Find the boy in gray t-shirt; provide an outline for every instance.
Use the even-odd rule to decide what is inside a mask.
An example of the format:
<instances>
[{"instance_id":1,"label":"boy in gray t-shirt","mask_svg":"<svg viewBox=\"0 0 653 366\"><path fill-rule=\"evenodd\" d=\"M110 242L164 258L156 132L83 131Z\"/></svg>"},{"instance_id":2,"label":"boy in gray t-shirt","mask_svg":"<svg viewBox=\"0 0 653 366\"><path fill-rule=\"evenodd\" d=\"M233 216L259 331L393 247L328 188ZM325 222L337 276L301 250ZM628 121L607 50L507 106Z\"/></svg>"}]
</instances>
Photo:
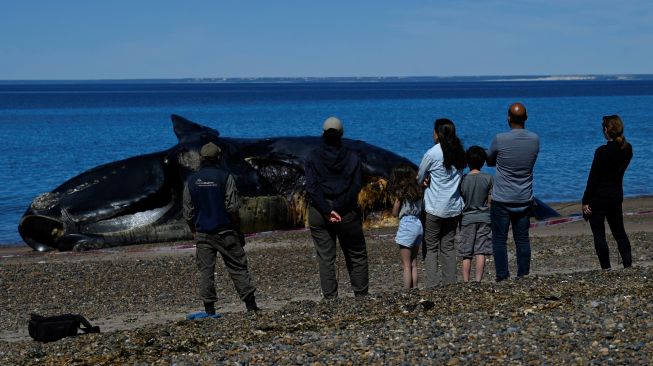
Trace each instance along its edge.
<instances>
[{"instance_id":1,"label":"boy in gray t-shirt","mask_svg":"<svg viewBox=\"0 0 653 366\"><path fill-rule=\"evenodd\" d=\"M475 278L479 283L483 278L486 255L492 255L491 223L489 207L493 185L493 179L491 175L480 171L487 157L485 150L478 146L471 146L466 153L466 158L470 171L463 178L460 188L464 203L464 207L458 246L458 255L463 258L462 265L463 282L468 282L471 271L472 258L476 257Z\"/></svg>"}]
</instances>

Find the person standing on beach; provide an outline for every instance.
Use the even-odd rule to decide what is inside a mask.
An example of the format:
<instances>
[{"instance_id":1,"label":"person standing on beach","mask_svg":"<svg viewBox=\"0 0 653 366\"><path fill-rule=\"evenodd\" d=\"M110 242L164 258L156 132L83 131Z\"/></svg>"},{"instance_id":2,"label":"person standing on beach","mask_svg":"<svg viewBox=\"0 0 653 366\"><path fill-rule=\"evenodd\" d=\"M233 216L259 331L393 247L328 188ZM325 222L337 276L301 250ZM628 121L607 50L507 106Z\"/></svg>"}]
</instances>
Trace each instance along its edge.
<instances>
[{"instance_id":1,"label":"person standing on beach","mask_svg":"<svg viewBox=\"0 0 653 366\"><path fill-rule=\"evenodd\" d=\"M460 192L460 185L465 164L465 152L462 144L456 134L454 123L447 119L437 119L434 124L433 137L435 145L425 153L420 164L417 180L420 185L427 185L424 195L424 206L426 213L424 229L424 236L426 247L425 266L427 287L455 283L457 279L456 262L455 235L464 205Z\"/></svg>"},{"instance_id":2,"label":"person standing on beach","mask_svg":"<svg viewBox=\"0 0 653 366\"><path fill-rule=\"evenodd\" d=\"M492 141L487 153L487 160L488 166L496 166L496 171L492 193L491 217L492 241L497 283L510 277L508 262L507 245L508 231L511 224L516 247L517 267L517 279L527 275L530 271L531 251L529 237L530 215L533 203L533 168L540 150L539 135L525 129L525 123L528 117L525 106L521 103L514 103L509 107L507 120L511 131L497 134Z\"/></svg>"},{"instance_id":3,"label":"person standing on beach","mask_svg":"<svg viewBox=\"0 0 653 366\"><path fill-rule=\"evenodd\" d=\"M623 177L633 155L631 144L627 142L624 136L624 124L618 115L603 116L602 128L604 136L608 143L596 149L582 200L582 206L583 216L589 220L594 239L595 249L602 269L611 269L608 244L606 240L604 220L607 219L611 231L617 243L619 252L622 258L624 269L632 266L631 248L629 240L624 227L622 207L623 197Z\"/></svg>"},{"instance_id":4,"label":"person standing on beach","mask_svg":"<svg viewBox=\"0 0 653 366\"><path fill-rule=\"evenodd\" d=\"M337 117L330 117L324 121L321 145L310 153L305 162L306 187L309 199L309 225L317 254L322 292L325 299L333 299L338 297L338 282L336 274L336 237L337 237L346 262L354 295L358 297L367 295L369 286L368 259L360 212L357 203L357 198L362 186L361 164L358 155L342 144L343 128L342 122Z\"/></svg>"},{"instance_id":5,"label":"person standing on beach","mask_svg":"<svg viewBox=\"0 0 653 366\"><path fill-rule=\"evenodd\" d=\"M248 312L259 310L255 298L256 289L252 282L248 269L246 254L244 250L244 238L240 232L240 220L238 212L240 201L234 178L230 172L218 166L222 151L216 144L209 142L201 147L200 153L201 165L200 169L189 176L183 192L183 217L188 223L196 239L196 259L200 274L200 295L203 300L206 316L216 316L215 303L217 299L214 281L214 269L217 252L221 255L227 270L242 301L244 301Z\"/></svg>"},{"instance_id":6,"label":"person standing on beach","mask_svg":"<svg viewBox=\"0 0 653 366\"><path fill-rule=\"evenodd\" d=\"M403 283L404 289L408 289L417 288L418 280L417 256L423 237L423 226L421 220L423 208L423 189L415 180L417 173L414 168L406 164L401 164L393 169L390 184L390 189L393 194L395 200L392 211L393 216L398 217L400 221L395 240L400 250L400 256L403 272Z\"/></svg>"},{"instance_id":7,"label":"person standing on beach","mask_svg":"<svg viewBox=\"0 0 653 366\"><path fill-rule=\"evenodd\" d=\"M475 280L481 283L484 273L486 255L492 255L492 244L490 208L491 202L491 194L493 182L492 176L480 171L487 158L485 150L479 146L471 146L466 153L466 159L470 172L463 177L460 190L465 204L462 216L458 247L458 254L462 259L462 276L464 282L469 282L473 258L475 258Z\"/></svg>"}]
</instances>

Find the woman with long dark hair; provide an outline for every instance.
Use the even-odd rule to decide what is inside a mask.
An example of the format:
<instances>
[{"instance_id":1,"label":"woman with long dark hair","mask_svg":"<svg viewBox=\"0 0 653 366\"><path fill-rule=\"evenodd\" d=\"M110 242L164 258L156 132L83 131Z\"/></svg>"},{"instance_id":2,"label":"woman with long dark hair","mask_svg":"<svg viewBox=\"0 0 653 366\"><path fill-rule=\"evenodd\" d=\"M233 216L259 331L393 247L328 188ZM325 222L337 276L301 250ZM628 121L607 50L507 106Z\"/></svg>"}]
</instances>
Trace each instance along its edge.
<instances>
[{"instance_id":1,"label":"woman with long dark hair","mask_svg":"<svg viewBox=\"0 0 653 366\"><path fill-rule=\"evenodd\" d=\"M617 244L625 268L632 266L632 260L630 243L624 227L622 207L623 197L623 177L633 155L632 147L626 140L624 136L624 124L618 115L603 116L602 129L607 143L596 149L590 171L585 191L582 200L582 209L584 217L589 221L593 235L595 248L602 269L611 269L608 245L606 239L604 222L606 218Z\"/></svg>"},{"instance_id":2,"label":"woman with long dark hair","mask_svg":"<svg viewBox=\"0 0 653 366\"><path fill-rule=\"evenodd\" d=\"M426 152L421 162L418 174L418 183L427 185L424 195L424 203L426 214L424 233L426 248L425 265L427 286L432 287L437 285L455 283L457 278L456 267L456 252L454 242L455 234L464 205L460 192L460 184L465 163L465 152L462 144L456 134L455 125L451 120L442 118L435 121L433 133L434 146Z\"/></svg>"}]
</instances>

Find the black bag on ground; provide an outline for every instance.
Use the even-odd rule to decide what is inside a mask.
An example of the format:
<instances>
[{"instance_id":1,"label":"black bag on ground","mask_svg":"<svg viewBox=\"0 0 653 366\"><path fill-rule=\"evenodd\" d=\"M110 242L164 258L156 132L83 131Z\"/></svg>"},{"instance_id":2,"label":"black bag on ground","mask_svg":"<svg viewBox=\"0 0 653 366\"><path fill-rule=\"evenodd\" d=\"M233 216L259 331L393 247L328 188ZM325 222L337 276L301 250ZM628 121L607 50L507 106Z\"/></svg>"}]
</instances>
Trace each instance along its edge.
<instances>
[{"instance_id":1,"label":"black bag on ground","mask_svg":"<svg viewBox=\"0 0 653 366\"><path fill-rule=\"evenodd\" d=\"M86 333L99 333L101 329L97 326L92 326L82 315L72 314L68 314L46 317L35 314L31 314L31 318L28 325L29 334L34 340L42 342L49 342L56 341L65 337L77 335L78 328L82 330Z\"/></svg>"}]
</instances>

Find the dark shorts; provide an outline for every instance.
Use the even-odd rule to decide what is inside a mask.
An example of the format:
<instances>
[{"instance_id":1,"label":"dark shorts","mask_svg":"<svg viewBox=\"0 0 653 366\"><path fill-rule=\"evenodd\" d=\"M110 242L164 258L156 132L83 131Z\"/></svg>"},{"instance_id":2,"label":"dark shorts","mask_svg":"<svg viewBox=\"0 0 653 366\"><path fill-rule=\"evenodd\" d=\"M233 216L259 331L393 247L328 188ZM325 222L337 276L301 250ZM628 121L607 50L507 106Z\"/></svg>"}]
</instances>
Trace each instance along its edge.
<instances>
[{"instance_id":1,"label":"dark shorts","mask_svg":"<svg viewBox=\"0 0 653 366\"><path fill-rule=\"evenodd\" d=\"M458 256L466 258L476 255L492 255L492 237L491 226L486 223L471 223L473 224L462 225L459 235L458 242Z\"/></svg>"}]
</instances>

